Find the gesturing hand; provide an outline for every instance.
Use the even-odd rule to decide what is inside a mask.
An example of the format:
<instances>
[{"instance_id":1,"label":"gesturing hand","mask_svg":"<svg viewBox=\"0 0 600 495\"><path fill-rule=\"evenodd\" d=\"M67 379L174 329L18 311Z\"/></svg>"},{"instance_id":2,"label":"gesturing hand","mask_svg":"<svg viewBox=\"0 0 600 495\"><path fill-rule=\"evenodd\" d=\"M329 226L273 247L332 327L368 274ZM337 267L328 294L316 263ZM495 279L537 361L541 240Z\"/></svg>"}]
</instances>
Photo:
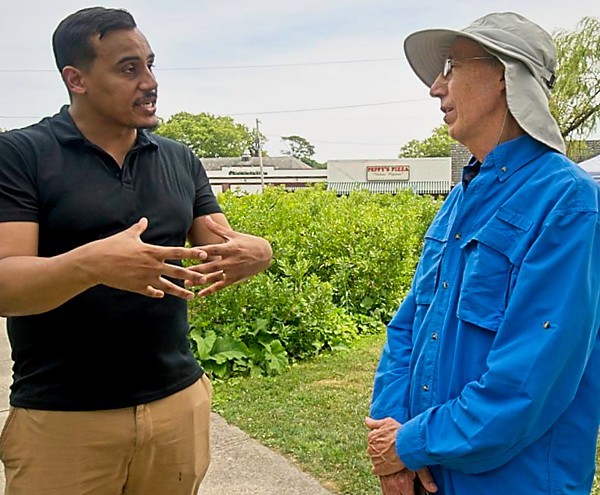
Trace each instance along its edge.
<instances>
[{"instance_id":1,"label":"gesturing hand","mask_svg":"<svg viewBox=\"0 0 600 495\"><path fill-rule=\"evenodd\" d=\"M272 251L269 242L263 238L238 232L230 228L219 224L207 216L204 220L208 229L222 238L224 242L197 247L209 256L211 260L191 268L195 271L206 275L206 282L211 284L196 294L200 297L206 296L228 286L245 280L269 267L272 259Z\"/></svg>"},{"instance_id":2,"label":"gesturing hand","mask_svg":"<svg viewBox=\"0 0 600 495\"><path fill-rule=\"evenodd\" d=\"M80 256L78 266L90 277L91 285L103 284L110 287L138 293L151 297L160 298L168 294L188 300L194 298L194 293L166 279L165 277L186 281L192 285L200 285L206 283L206 277L192 270L171 264L166 261L189 259L202 260L207 258L207 254L198 248L170 247L152 245L142 242L141 236L148 226L148 220L144 218L126 230L107 238L90 243L79 248Z\"/></svg>"}]
</instances>

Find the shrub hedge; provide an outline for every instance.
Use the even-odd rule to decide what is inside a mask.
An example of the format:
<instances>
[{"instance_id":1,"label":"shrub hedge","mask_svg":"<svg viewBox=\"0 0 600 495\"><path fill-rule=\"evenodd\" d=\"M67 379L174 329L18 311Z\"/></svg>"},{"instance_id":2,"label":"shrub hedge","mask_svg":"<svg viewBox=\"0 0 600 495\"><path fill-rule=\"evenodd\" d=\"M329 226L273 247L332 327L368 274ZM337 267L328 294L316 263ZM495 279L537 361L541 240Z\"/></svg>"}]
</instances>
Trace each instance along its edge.
<instances>
[{"instance_id":1,"label":"shrub hedge","mask_svg":"<svg viewBox=\"0 0 600 495\"><path fill-rule=\"evenodd\" d=\"M275 260L268 270L243 283L228 288L207 298L196 300L190 304L191 341L197 358L214 379L243 374L278 374L290 363L327 350L346 347L359 335L379 331L392 316L409 287L422 245L424 233L441 204L440 200L405 192L394 195L357 192L342 197L318 187L289 192L282 188L268 188L261 194L238 194L231 192L220 194L218 199L232 227L236 230L262 236L271 241Z\"/></svg>"}]
</instances>

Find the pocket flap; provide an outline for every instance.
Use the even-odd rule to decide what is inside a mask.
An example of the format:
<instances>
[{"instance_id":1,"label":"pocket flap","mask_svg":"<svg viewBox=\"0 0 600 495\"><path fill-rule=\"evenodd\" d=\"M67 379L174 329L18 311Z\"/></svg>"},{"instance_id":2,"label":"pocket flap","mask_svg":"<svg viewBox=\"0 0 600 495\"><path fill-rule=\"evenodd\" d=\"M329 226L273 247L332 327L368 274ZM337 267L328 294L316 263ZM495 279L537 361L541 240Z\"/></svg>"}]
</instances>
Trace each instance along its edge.
<instances>
[{"instance_id":1,"label":"pocket flap","mask_svg":"<svg viewBox=\"0 0 600 495\"><path fill-rule=\"evenodd\" d=\"M465 248L471 241L477 241L497 251L507 257L512 264L520 266L521 262L529 247L528 238L527 234L533 225L533 221L519 213L503 205L496 213L483 227L468 239L464 241L461 247Z\"/></svg>"}]
</instances>

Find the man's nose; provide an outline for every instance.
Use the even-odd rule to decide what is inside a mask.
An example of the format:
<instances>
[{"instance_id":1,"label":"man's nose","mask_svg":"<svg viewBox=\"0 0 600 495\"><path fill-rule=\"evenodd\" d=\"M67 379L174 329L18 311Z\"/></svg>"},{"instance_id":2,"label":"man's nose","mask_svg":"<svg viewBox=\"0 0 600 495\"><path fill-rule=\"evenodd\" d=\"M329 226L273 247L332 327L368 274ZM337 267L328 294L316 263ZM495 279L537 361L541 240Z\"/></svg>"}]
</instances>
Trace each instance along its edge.
<instances>
[{"instance_id":1,"label":"man's nose","mask_svg":"<svg viewBox=\"0 0 600 495\"><path fill-rule=\"evenodd\" d=\"M140 86L145 90L155 90L158 86L157 80L151 68L147 67L144 74Z\"/></svg>"},{"instance_id":2,"label":"man's nose","mask_svg":"<svg viewBox=\"0 0 600 495\"><path fill-rule=\"evenodd\" d=\"M436 77L430 89L429 94L432 97L439 97L444 94L447 90L447 80L443 77L441 73Z\"/></svg>"}]
</instances>

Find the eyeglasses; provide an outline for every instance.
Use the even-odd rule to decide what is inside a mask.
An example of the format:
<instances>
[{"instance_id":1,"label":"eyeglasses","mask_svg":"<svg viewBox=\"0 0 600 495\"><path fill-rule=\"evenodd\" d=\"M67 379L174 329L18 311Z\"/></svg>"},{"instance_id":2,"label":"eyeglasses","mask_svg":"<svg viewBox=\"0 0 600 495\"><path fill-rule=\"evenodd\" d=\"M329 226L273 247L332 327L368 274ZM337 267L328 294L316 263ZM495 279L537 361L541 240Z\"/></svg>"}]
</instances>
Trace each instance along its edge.
<instances>
[{"instance_id":1,"label":"eyeglasses","mask_svg":"<svg viewBox=\"0 0 600 495\"><path fill-rule=\"evenodd\" d=\"M492 56L478 56L476 57L470 57L459 59L447 58L444 63L442 71L442 76L446 79L451 72L453 67L454 62L461 62L473 60L485 60L496 59Z\"/></svg>"}]
</instances>

